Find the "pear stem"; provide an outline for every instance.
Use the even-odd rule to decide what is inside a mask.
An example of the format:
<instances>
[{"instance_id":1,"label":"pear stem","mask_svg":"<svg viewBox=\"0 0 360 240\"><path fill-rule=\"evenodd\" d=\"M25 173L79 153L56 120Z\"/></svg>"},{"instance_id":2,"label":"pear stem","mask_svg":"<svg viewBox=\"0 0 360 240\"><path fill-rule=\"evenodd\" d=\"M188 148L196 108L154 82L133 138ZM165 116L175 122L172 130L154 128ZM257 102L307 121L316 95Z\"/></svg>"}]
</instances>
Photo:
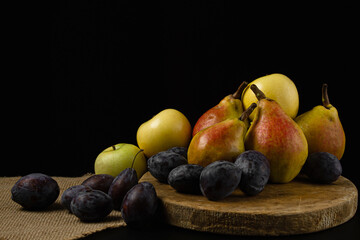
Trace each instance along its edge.
<instances>
[{"instance_id":1,"label":"pear stem","mask_svg":"<svg viewBox=\"0 0 360 240\"><path fill-rule=\"evenodd\" d=\"M257 104L256 103L252 103L249 107L249 108L244 111L241 115L239 119L239 120L244 121L246 120L257 106Z\"/></svg>"},{"instance_id":2,"label":"pear stem","mask_svg":"<svg viewBox=\"0 0 360 240\"><path fill-rule=\"evenodd\" d=\"M327 90L328 86L325 82L322 86L322 100L323 106L329 109L331 104L330 103Z\"/></svg>"},{"instance_id":3,"label":"pear stem","mask_svg":"<svg viewBox=\"0 0 360 240\"><path fill-rule=\"evenodd\" d=\"M251 89L254 93L258 100L265 99L266 97L264 93L254 84L253 83L250 87Z\"/></svg>"},{"instance_id":4,"label":"pear stem","mask_svg":"<svg viewBox=\"0 0 360 240\"><path fill-rule=\"evenodd\" d=\"M137 156L140 152L145 151L142 149L140 149L136 154L132 162L131 168L133 168L134 163Z\"/></svg>"},{"instance_id":5,"label":"pear stem","mask_svg":"<svg viewBox=\"0 0 360 240\"><path fill-rule=\"evenodd\" d=\"M232 94L232 97L236 99L239 99L241 97L242 93L248 84L249 83L245 81L244 80L238 88L236 92Z\"/></svg>"},{"instance_id":6,"label":"pear stem","mask_svg":"<svg viewBox=\"0 0 360 240\"><path fill-rule=\"evenodd\" d=\"M116 149L115 145L112 145L113 150L117 150Z\"/></svg>"}]
</instances>

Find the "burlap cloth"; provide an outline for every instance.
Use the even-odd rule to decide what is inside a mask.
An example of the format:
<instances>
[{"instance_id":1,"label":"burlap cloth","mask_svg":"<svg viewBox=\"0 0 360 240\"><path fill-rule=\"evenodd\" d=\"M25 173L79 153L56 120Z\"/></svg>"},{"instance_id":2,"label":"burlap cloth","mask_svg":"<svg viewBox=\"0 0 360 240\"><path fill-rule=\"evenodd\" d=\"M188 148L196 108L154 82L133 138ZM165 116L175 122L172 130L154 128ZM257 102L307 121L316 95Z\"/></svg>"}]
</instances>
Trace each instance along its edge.
<instances>
[{"instance_id":1,"label":"burlap cloth","mask_svg":"<svg viewBox=\"0 0 360 240\"><path fill-rule=\"evenodd\" d=\"M103 221L94 223L86 223L82 222L75 216L69 213L60 203L61 196L64 190L71 186L81 184L89 175L75 178L61 177L52 177L58 182L60 189L60 194L57 200L47 210L38 212L25 210L19 205L11 200L11 188L20 177L0 177L0 239L39 239L44 240L49 239L53 240L58 239L77 239L108 228L115 228L125 226L124 222L119 211L112 211Z\"/></svg>"}]
</instances>

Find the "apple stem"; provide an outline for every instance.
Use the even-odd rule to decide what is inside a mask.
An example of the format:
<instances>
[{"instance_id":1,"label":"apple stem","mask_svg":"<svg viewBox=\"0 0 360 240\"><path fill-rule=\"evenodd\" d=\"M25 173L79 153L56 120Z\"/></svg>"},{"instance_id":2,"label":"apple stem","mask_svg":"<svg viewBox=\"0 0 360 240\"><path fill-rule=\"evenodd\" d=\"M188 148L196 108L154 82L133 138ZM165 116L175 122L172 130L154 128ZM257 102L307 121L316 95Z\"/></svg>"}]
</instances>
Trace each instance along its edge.
<instances>
[{"instance_id":1,"label":"apple stem","mask_svg":"<svg viewBox=\"0 0 360 240\"><path fill-rule=\"evenodd\" d=\"M140 152L145 151L142 149L140 149L136 154L132 162L131 168L133 168L134 163L137 156Z\"/></svg>"},{"instance_id":2,"label":"apple stem","mask_svg":"<svg viewBox=\"0 0 360 240\"><path fill-rule=\"evenodd\" d=\"M232 97L236 99L240 99L240 98L242 94L242 93L248 84L249 83L245 81L244 80L238 88L236 92L232 94Z\"/></svg>"},{"instance_id":3,"label":"apple stem","mask_svg":"<svg viewBox=\"0 0 360 240\"><path fill-rule=\"evenodd\" d=\"M117 150L116 149L115 145L112 145L113 150Z\"/></svg>"},{"instance_id":4,"label":"apple stem","mask_svg":"<svg viewBox=\"0 0 360 240\"><path fill-rule=\"evenodd\" d=\"M253 83L250 87L252 91L253 91L256 96L258 100L265 99L266 97L264 93L254 84Z\"/></svg>"},{"instance_id":5,"label":"apple stem","mask_svg":"<svg viewBox=\"0 0 360 240\"><path fill-rule=\"evenodd\" d=\"M246 120L257 106L257 104L256 103L252 103L249 107L249 108L244 111L241 115L239 119L239 120L244 121Z\"/></svg>"},{"instance_id":6,"label":"apple stem","mask_svg":"<svg viewBox=\"0 0 360 240\"><path fill-rule=\"evenodd\" d=\"M325 82L322 86L322 102L324 107L329 109L331 106L329 99L327 90L328 86Z\"/></svg>"}]
</instances>

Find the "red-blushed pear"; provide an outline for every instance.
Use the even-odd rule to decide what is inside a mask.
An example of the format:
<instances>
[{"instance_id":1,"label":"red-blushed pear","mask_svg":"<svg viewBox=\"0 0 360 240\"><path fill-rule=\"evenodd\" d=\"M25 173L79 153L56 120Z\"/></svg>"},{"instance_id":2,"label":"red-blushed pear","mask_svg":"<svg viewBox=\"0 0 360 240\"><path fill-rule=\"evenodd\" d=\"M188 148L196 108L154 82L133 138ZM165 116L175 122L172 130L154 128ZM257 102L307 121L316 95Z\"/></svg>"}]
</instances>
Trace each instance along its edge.
<instances>
[{"instance_id":1,"label":"red-blushed pear","mask_svg":"<svg viewBox=\"0 0 360 240\"><path fill-rule=\"evenodd\" d=\"M198 132L191 140L188 150L188 164L197 164L204 167L215 161L224 160L234 162L238 155L245 151L244 142L245 135L248 128L244 121L246 120L251 113L257 106L254 102L248 109L241 114L240 118L231 118L215 124Z\"/></svg>"},{"instance_id":2,"label":"red-blushed pear","mask_svg":"<svg viewBox=\"0 0 360 240\"><path fill-rule=\"evenodd\" d=\"M262 153L268 158L270 165L270 176L269 180L274 183L285 183L289 182L297 176L306 160L308 155L308 145L304 134L300 128L291 117L288 116L276 101L267 98L255 85L251 85L251 89L255 94L258 99L258 106L255 111L254 119L246 135L245 142L245 146L247 150L256 150Z\"/></svg>"},{"instance_id":3,"label":"red-blushed pear","mask_svg":"<svg viewBox=\"0 0 360 240\"><path fill-rule=\"evenodd\" d=\"M345 134L341 123L339 117L338 112L336 108L330 104L327 91L327 84L323 84L322 89L322 101L323 105L319 105L314 107L313 109L298 116L295 120L300 127L304 133L308 142L309 154L316 152L326 152L330 153L334 155L340 160L344 154L345 148Z\"/></svg>"},{"instance_id":4,"label":"red-blushed pear","mask_svg":"<svg viewBox=\"0 0 360 240\"><path fill-rule=\"evenodd\" d=\"M243 111L243 105L240 99L242 93L248 83L244 81L238 88L236 92L227 96L221 100L218 104L205 112L198 120L195 125L193 129L192 136L194 136L201 130L230 118L239 118ZM247 119L245 124L248 124Z\"/></svg>"}]
</instances>

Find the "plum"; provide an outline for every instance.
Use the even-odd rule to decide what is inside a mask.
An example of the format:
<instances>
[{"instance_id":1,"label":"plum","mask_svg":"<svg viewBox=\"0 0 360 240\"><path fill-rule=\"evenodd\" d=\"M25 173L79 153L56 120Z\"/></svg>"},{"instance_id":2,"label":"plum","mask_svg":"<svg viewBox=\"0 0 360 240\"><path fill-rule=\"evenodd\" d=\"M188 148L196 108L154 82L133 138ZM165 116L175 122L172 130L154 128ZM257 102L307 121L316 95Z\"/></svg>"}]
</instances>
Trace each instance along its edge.
<instances>
[{"instance_id":1,"label":"plum","mask_svg":"<svg viewBox=\"0 0 360 240\"><path fill-rule=\"evenodd\" d=\"M200 175L203 169L203 167L199 165L193 164L185 164L177 167L172 170L169 174L168 179L168 183L175 189L179 192L185 193L196 194L201 194L199 182L200 180Z\"/></svg>"},{"instance_id":2,"label":"plum","mask_svg":"<svg viewBox=\"0 0 360 240\"><path fill-rule=\"evenodd\" d=\"M338 158L334 155L330 153L326 152L316 152L309 155L307 159L303 168L304 173L314 182L328 184L333 182L337 180L342 173L342 167L340 162Z\"/></svg>"},{"instance_id":3,"label":"plum","mask_svg":"<svg viewBox=\"0 0 360 240\"><path fill-rule=\"evenodd\" d=\"M114 179L114 177L110 175L106 174L97 174L92 176L91 176L82 182L81 186L82 185L88 186L95 190L99 190L105 192L103 193L108 193L108 191Z\"/></svg>"},{"instance_id":4,"label":"plum","mask_svg":"<svg viewBox=\"0 0 360 240\"><path fill-rule=\"evenodd\" d=\"M136 185L129 190L125 196L123 200L121 213L124 220L128 226L137 227L147 226L155 219L158 206L158 199L155 188L151 183L147 182L143 182Z\"/></svg>"},{"instance_id":5,"label":"plum","mask_svg":"<svg viewBox=\"0 0 360 240\"><path fill-rule=\"evenodd\" d=\"M19 204L26 209L31 210L42 210L46 208L56 201L59 195L60 191L58 184L54 179L47 175L40 173L33 173L22 177L15 183L11 190L12 200Z\"/></svg>"},{"instance_id":6,"label":"plum","mask_svg":"<svg viewBox=\"0 0 360 240\"><path fill-rule=\"evenodd\" d=\"M103 220L101 219L105 218L113 209L113 203L111 197L107 194L102 191L98 190L91 190L93 191L86 192L86 191L78 193L72 200L70 205L72 213L76 216L82 221L86 222Z\"/></svg>"},{"instance_id":7,"label":"plum","mask_svg":"<svg viewBox=\"0 0 360 240\"><path fill-rule=\"evenodd\" d=\"M238 187L241 177L241 171L234 163L227 161L215 161L205 167L201 173L200 178L200 187L202 194L210 200L215 201L223 199L228 196Z\"/></svg>"},{"instance_id":8,"label":"plum","mask_svg":"<svg viewBox=\"0 0 360 240\"><path fill-rule=\"evenodd\" d=\"M60 203L65 207L71 212L71 207L70 207L72 199L79 193L82 192L88 192L93 190L91 187L83 185L76 185L69 188L64 191L61 197Z\"/></svg>"},{"instance_id":9,"label":"plum","mask_svg":"<svg viewBox=\"0 0 360 240\"><path fill-rule=\"evenodd\" d=\"M132 168L127 168L120 172L120 173L114 180L111 185L109 189L108 194L113 200L114 208L116 210L121 210L121 207L123 199L126 194L131 188L137 184L138 184L138 180L136 171Z\"/></svg>"},{"instance_id":10,"label":"plum","mask_svg":"<svg viewBox=\"0 0 360 240\"><path fill-rule=\"evenodd\" d=\"M184 147L174 147L167 150L167 151L176 153L181 155L185 158L187 159L187 151L188 149Z\"/></svg>"},{"instance_id":11,"label":"plum","mask_svg":"<svg viewBox=\"0 0 360 240\"><path fill-rule=\"evenodd\" d=\"M181 155L171 151L164 151L156 154L149 158L147 162L149 172L159 181L163 183L167 183L168 177L169 174L171 170L180 165L187 164L187 159Z\"/></svg>"},{"instance_id":12,"label":"plum","mask_svg":"<svg viewBox=\"0 0 360 240\"><path fill-rule=\"evenodd\" d=\"M249 150L244 152L237 157L235 161L235 165L236 165L241 169L242 173L240 182L239 187L245 194L250 195L255 195L259 193L263 190L269 179L270 175L270 165L268 159L261 153L257 151L253 150Z\"/></svg>"}]
</instances>

